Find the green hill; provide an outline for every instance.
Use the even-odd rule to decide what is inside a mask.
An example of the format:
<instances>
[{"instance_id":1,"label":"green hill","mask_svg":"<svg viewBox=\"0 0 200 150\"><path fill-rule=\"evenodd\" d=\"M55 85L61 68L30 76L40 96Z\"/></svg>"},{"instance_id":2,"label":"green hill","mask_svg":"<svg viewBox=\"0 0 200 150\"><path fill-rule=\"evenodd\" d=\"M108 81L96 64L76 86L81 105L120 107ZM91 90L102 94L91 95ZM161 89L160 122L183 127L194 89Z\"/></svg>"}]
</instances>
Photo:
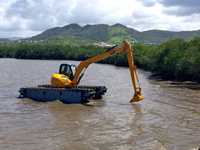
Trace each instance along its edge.
<instances>
[{"instance_id":1,"label":"green hill","mask_svg":"<svg viewBox=\"0 0 200 150\"><path fill-rule=\"evenodd\" d=\"M81 26L77 24L70 24L65 26L52 28L45 31L38 35L32 37L27 40L42 40L59 39L63 39L67 41L73 41L75 40L87 42L101 42L116 43L120 42L125 39L132 40L143 43L156 44L157 44L176 38L181 38L187 40L189 40L193 38L193 37L200 36L200 30L192 31L185 31L177 32L158 30L153 30L145 31L141 32L125 26L121 24L109 25L103 24L89 25Z\"/></svg>"}]
</instances>

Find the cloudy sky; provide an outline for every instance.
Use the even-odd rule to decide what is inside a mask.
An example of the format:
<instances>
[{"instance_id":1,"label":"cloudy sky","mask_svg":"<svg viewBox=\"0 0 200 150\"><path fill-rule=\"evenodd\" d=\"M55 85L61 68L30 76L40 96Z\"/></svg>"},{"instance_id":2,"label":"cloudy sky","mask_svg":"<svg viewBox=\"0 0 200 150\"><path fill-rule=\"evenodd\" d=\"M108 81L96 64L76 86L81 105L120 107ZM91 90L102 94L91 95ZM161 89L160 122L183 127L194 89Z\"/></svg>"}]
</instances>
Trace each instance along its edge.
<instances>
[{"instance_id":1,"label":"cloudy sky","mask_svg":"<svg viewBox=\"0 0 200 150\"><path fill-rule=\"evenodd\" d=\"M186 30L195 30L200 29L200 0L0 0L0 37L14 37L18 36L22 37L31 36L39 33L49 28L57 26L63 26L70 23L77 23L81 25L90 24L97 24L101 23L106 24L111 24L120 23L136 29L141 31L153 29L157 29L177 31Z\"/></svg>"}]
</instances>

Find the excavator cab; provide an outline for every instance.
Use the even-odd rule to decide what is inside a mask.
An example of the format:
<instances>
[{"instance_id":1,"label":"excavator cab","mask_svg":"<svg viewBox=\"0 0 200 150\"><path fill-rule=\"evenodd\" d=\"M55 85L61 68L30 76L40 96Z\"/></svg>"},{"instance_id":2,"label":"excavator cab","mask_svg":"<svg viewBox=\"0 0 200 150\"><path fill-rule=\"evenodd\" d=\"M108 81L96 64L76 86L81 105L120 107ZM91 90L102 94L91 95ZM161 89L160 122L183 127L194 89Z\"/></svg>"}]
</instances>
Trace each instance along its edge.
<instances>
[{"instance_id":1,"label":"excavator cab","mask_svg":"<svg viewBox=\"0 0 200 150\"><path fill-rule=\"evenodd\" d=\"M52 74L51 81L51 85L54 87L61 87L59 88L67 87L71 87L72 83L72 81L74 78L75 73L76 69L76 66L71 64L61 64L59 69L59 73L56 73Z\"/></svg>"},{"instance_id":2,"label":"excavator cab","mask_svg":"<svg viewBox=\"0 0 200 150\"><path fill-rule=\"evenodd\" d=\"M59 74L62 74L66 76L71 80L73 80L76 68L76 66L72 64L61 64L59 70Z\"/></svg>"}]
</instances>

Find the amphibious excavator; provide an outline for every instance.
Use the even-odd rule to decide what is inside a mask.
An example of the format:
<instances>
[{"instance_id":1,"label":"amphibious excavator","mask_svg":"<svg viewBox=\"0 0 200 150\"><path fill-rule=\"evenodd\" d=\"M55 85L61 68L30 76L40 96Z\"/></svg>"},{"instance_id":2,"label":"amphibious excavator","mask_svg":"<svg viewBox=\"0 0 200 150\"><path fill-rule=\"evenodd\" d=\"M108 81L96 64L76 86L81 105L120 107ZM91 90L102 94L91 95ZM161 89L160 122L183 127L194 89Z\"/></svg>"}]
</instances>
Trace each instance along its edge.
<instances>
[{"instance_id":1,"label":"amphibious excavator","mask_svg":"<svg viewBox=\"0 0 200 150\"><path fill-rule=\"evenodd\" d=\"M126 41L125 41L120 45L122 46L114 46L108 49L104 52L80 62L80 64L76 67L75 65L67 64L61 64L59 69L59 73L56 73L52 74L51 80L51 84L49 85L40 85L36 87L29 87L21 88L19 92L20 92L20 97L23 98L30 98L34 100L41 101L48 101L59 100L65 103L84 103L89 101L89 99L100 99L104 94L107 90L105 86L84 86L78 85L88 67L91 64L100 61L118 53L126 53L127 55L128 63L134 91L134 95L130 102L136 102L140 101L144 99L143 95L142 97L141 89L138 78L136 66L135 67L134 61L133 50L130 44Z\"/></svg>"}]
</instances>

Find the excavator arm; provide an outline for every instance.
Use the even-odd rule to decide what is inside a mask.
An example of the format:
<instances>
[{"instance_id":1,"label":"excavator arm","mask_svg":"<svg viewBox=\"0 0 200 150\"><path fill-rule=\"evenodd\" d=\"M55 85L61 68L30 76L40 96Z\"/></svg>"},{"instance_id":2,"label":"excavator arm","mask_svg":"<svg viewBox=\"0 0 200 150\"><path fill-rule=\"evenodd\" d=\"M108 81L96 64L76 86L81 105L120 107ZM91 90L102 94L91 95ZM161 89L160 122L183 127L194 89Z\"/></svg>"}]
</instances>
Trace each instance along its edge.
<instances>
[{"instance_id":1,"label":"excavator arm","mask_svg":"<svg viewBox=\"0 0 200 150\"><path fill-rule=\"evenodd\" d=\"M134 63L134 59L133 50L130 44L129 43L125 41L124 44L124 49L126 50L127 54L129 69L131 76L132 83L134 90L135 93L133 97L130 102L136 102L140 101L144 99L143 95L142 97L141 89L137 73L137 71L136 67Z\"/></svg>"},{"instance_id":2,"label":"excavator arm","mask_svg":"<svg viewBox=\"0 0 200 150\"><path fill-rule=\"evenodd\" d=\"M81 79L84 74L84 73L90 64L100 61L109 57L112 56L112 55L120 52L124 50L123 49L119 47L115 46L111 48L110 48L105 52L101 54L97 55L86 60L81 62L76 69L75 76L74 74L74 79L72 80L72 84L73 86L77 86Z\"/></svg>"},{"instance_id":3,"label":"excavator arm","mask_svg":"<svg viewBox=\"0 0 200 150\"><path fill-rule=\"evenodd\" d=\"M136 66L135 67L134 61L133 50L130 44L126 41L124 41L122 45L120 47L116 46L113 47L109 49L105 52L101 54L97 55L86 60L81 62L76 69L76 71L73 79L71 83L71 86L74 87L78 85L81 79L84 74L84 73L90 64L100 61L109 57L113 55L113 54L120 53L127 53L127 54L129 69L131 76L132 84L134 89L134 93L135 93L133 97L130 102L137 102L143 100L144 98L141 93L141 89L139 83Z\"/></svg>"}]
</instances>

